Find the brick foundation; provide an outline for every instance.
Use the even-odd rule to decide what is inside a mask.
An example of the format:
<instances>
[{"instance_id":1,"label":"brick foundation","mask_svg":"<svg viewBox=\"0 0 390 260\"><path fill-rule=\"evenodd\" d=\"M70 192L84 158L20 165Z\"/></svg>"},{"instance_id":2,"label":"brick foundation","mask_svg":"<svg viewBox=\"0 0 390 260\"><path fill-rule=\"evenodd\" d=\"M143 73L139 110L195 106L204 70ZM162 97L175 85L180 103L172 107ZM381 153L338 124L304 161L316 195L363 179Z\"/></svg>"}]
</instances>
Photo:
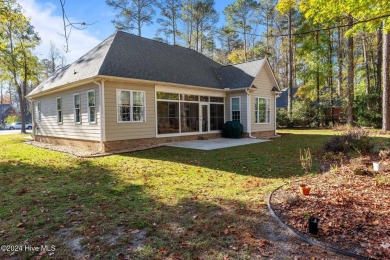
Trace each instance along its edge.
<instances>
[{"instance_id":1,"label":"brick foundation","mask_svg":"<svg viewBox=\"0 0 390 260\"><path fill-rule=\"evenodd\" d=\"M55 145L71 146L76 147L83 150L90 151L95 151L95 152L100 150L100 143L99 141L95 141L76 139L65 138L59 137L55 137L45 136L35 135L35 140L39 142L52 144Z\"/></svg>"},{"instance_id":2,"label":"brick foundation","mask_svg":"<svg viewBox=\"0 0 390 260\"><path fill-rule=\"evenodd\" d=\"M250 134L254 137L261 138L272 138L276 137L275 132L274 130L270 130L272 131L267 131L253 132ZM243 137L249 137L249 134L244 132Z\"/></svg>"},{"instance_id":3,"label":"brick foundation","mask_svg":"<svg viewBox=\"0 0 390 260\"><path fill-rule=\"evenodd\" d=\"M128 140L110 141L106 141L104 144L104 153L108 153L120 151L134 151L152 148L164 143L187 141L203 139L212 139L221 137L220 133L213 133L211 134L204 134L200 135L198 134L186 136L167 137L155 138L133 139ZM57 137L43 136L38 135L34 137L36 141L56 145L72 146L83 150L96 152L100 150L100 141L94 141L75 139ZM275 131L264 131L262 132L253 132L252 136L260 138L271 138L275 137ZM243 136L245 138L249 137L248 133L244 133Z\"/></svg>"}]
</instances>

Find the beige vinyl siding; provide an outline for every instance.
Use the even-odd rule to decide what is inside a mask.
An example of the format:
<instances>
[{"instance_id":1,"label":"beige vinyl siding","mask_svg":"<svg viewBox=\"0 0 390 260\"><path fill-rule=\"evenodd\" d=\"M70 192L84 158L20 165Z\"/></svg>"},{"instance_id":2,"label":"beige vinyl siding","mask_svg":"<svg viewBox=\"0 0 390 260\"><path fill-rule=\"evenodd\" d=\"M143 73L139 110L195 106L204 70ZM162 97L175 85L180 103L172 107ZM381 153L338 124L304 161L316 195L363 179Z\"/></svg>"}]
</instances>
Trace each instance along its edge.
<instances>
[{"instance_id":1,"label":"beige vinyl siding","mask_svg":"<svg viewBox=\"0 0 390 260\"><path fill-rule=\"evenodd\" d=\"M266 131L270 131L275 129L275 95L273 94L272 89L275 85L271 79L272 75L267 71L267 66L265 66L260 72L254 80L253 85L258 88L251 92L250 99L251 123L251 132ZM266 98L270 98L270 123L264 123L256 124L255 117L255 97Z\"/></svg>"},{"instance_id":2,"label":"beige vinyl siding","mask_svg":"<svg viewBox=\"0 0 390 260\"><path fill-rule=\"evenodd\" d=\"M240 117L241 119L241 123L243 126L243 131L247 133L247 95L245 91L241 90L242 91L233 92L229 92L225 100L225 121L230 121L231 119L231 97L240 97L241 107Z\"/></svg>"},{"instance_id":3,"label":"beige vinyl siding","mask_svg":"<svg viewBox=\"0 0 390 260\"><path fill-rule=\"evenodd\" d=\"M156 136L156 127L155 104L155 89L154 85L141 84L137 83L131 83L107 81L105 83L105 123L106 141L111 141L146 138L152 138ZM116 91L120 89L124 90L145 91L145 100L146 122L118 122L117 117L117 112Z\"/></svg>"},{"instance_id":4,"label":"beige vinyl siding","mask_svg":"<svg viewBox=\"0 0 390 260\"><path fill-rule=\"evenodd\" d=\"M34 120L36 128L35 129L37 135L67 138L100 141L100 124L99 101L100 100L99 93L99 89L96 84L90 84L44 96L33 100L34 104ZM87 96L87 92L94 89L95 96L96 123L88 123ZM74 105L73 94L80 93L81 109L81 123L76 124L74 120ZM57 98L62 97L62 112L63 122L59 124L57 121ZM41 101L41 121L38 121L38 113L37 102Z\"/></svg>"}]
</instances>

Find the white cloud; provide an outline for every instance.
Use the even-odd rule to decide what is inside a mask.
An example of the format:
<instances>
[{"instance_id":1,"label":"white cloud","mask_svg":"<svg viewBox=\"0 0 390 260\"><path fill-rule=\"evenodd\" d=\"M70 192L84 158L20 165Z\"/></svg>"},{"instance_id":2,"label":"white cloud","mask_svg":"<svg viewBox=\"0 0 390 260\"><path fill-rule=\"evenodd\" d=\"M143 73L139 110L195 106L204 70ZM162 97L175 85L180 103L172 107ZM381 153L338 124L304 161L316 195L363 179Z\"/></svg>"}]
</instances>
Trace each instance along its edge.
<instances>
[{"instance_id":1,"label":"white cloud","mask_svg":"<svg viewBox=\"0 0 390 260\"><path fill-rule=\"evenodd\" d=\"M25 15L31 18L31 22L37 32L38 32L42 42L35 50L41 59L47 57L51 40L58 47L56 48L62 49L65 44L65 38L58 33L63 33L63 25L62 16L55 15L54 12L57 8L54 4L47 2L43 4L39 4L34 0L19 0L18 2L20 3L25 11ZM66 53L65 55L67 63L71 63L83 55L98 44L100 41L96 36L92 35L86 30L72 30L69 42L69 46L70 52Z\"/></svg>"}]
</instances>

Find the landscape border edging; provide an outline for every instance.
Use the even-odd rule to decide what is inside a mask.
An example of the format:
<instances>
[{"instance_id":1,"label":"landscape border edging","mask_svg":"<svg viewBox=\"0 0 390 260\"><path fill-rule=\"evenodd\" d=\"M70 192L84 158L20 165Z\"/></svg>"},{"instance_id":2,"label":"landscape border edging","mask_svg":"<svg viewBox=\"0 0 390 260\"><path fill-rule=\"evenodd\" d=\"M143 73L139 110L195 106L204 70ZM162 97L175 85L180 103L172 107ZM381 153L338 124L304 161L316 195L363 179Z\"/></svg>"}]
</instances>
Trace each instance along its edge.
<instances>
[{"instance_id":1,"label":"landscape border edging","mask_svg":"<svg viewBox=\"0 0 390 260\"><path fill-rule=\"evenodd\" d=\"M352 257L359 259L369 259L371 258L365 256L359 255L349 251L327 246L321 243L303 235L282 221L279 217L274 211L271 206L271 200L274 193L286 185L288 184L286 183L282 185L281 185L271 192L267 199L267 205L269 210L271 214L277 221L280 226L286 229L304 242L317 247L340 254Z\"/></svg>"}]
</instances>

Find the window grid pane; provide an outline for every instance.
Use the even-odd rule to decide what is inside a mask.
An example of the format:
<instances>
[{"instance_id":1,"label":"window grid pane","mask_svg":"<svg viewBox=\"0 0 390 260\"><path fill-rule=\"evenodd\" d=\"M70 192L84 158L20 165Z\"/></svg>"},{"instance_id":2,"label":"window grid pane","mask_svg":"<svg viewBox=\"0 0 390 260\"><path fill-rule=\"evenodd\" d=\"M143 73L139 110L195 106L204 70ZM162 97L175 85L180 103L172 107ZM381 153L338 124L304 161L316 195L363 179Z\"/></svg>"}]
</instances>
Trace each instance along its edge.
<instances>
[{"instance_id":1,"label":"window grid pane","mask_svg":"<svg viewBox=\"0 0 390 260\"><path fill-rule=\"evenodd\" d=\"M62 123L62 98L57 98L57 121L58 123Z\"/></svg>"},{"instance_id":2,"label":"window grid pane","mask_svg":"<svg viewBox=\"0 0 390 260\"><path fill-rule=\"evenodd\" d=\"M270 123L271 114L270 107L270 99L268 98L256 98L255 101L255 123Z\"/></svg>"},{"instance_id":3,"label":"window grid pane","mask_svg":"<svg viewBox=\"0 0 390 260\"><path fill-rule=\"evenodd\" d=\"M236 97L237 98L231 98L231 105L232 109L231 113L231 119L232 121L236 121L240 122L240 98Z\"/></svg>"},{"instance_id":4,"label":"window grid pane","mask_svg":"<svg viewBox=\"0 0 390 260\"><path fill-rule=\"evenodd\" d=\"M80 123L81 119L80 112L80 95L78 94L76 95L74 95L74 119L76 123Z\"/></svg>"},{"instance_id":5,"label":"window grid pane","mask_svg":"<svg viewBox=\"0 0 390 260\"><path fill-rule=\"evenodd\" d=\"M95 92L93 91L89 91L88 94L88 118L89 122L95 122L96 118L95 113Z\"/></svg>"},{"instance_id":6,"label":"window grid pane","mask_svg":"<svg viewBox=\"0 0 390 260\"><path fill-rule=\"evenodd\" d=\"M145 97L144 92L136 91L119 91L118 98L118 121L125 122L145 122Z\"/></svg>"}]
</instances>

